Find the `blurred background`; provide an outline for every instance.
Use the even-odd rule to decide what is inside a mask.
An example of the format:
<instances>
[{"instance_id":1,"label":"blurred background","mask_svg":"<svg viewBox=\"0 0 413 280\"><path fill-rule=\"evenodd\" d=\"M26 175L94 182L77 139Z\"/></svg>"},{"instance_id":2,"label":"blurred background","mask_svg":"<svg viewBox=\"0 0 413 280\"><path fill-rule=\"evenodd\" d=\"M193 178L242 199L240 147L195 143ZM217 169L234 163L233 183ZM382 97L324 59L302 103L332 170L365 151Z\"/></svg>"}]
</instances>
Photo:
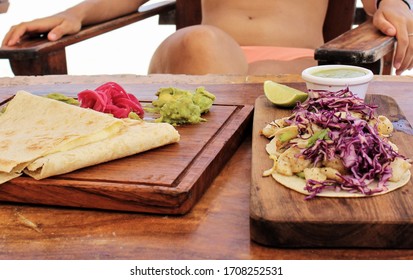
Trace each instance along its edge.
<instances>
[{"instance_id":1,"label":"blurred background","mask_svg":"<svg viewBox=\"0 0 413 280\"><path fill-rule=\"evenodd\" d=\"M131 74L146 75L150 59L153 53L162 40L171 34L175 31L175 25L158 25L158 17L152 17L150 18L133 24L71 46L66 48L66 54L68 62L68 74L75 75L114 74ZM0 15L0 40L2 40L11 26L24 21L28 21L36 18L50 15L54 13L59 12L82 1L80 0L9 0L10 4L8 12ZM0 59L0 77L10 77L14 76L9 65L8 60ZM152 0L150 3L162 2L162 0ZM143 38L143 40L137 40L132 37Z\"/></svg>"},{"instance_id":2,"label":"blurred background","mask_svg":"<svg viewBox=\"0 0 413 280\"><path fill-rule=\"evenodd\" d=\"M158 17L153 17L131 25L85 41L66 48L66 54L68 62L68 71L70 75L121 74L127 74L146 75L151 56L157 47L164 39L175 31L175 25L158 25ZM10 4L8 12L0 14L0 36L1 40L12 25L25 21L59 12L82 1L80 0L66 0L62 1L50 0L9 0ZM9 65L8 60L0 59L0 77L14 77ZM403 75L411 75L413 71L406 71ZM162 2L162 0L152 0L150 3ZM138 41L132 37L143 38ZM98 51L95 50L98 45Z\"/></svg>"}]
</instances>

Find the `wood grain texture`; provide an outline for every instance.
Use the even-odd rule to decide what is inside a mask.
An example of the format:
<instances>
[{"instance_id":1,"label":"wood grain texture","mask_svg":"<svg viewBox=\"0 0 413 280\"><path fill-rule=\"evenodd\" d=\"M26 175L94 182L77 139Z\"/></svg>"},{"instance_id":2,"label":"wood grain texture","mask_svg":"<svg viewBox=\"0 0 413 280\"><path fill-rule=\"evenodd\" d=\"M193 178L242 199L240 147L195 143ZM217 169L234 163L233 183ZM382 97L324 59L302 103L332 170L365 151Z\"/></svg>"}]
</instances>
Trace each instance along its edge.
<instances>
[{"instance_id":1,"label":"wood grain texture","mask_svg":"<svg viewBox=\"0 0 413 280\"><path fill-rule=\"evenodd\" d=\"M24 175L3 184L0 189L0 200L5 201L52 205L154 213L173 214L183 214L189 211L209 186L229 158L236 150L246 134L249 123L252 119L253 106L232 106L214 105L204 117L208 120L198 125L179 125L177 129L181 136L179 143L169 145L124 158L81 169L70 173L41 180L36 180Z\"/></svg>"},{"instance_id":2,"label":"wood grain texture","mask_svg":"<svg viewBox=\"0 0 413 280\"><path fill-rule=\"evenodd\" d=\"M251 203L250 201L251 235L252 239L261 244L280 247L360 247L383 248L413 248L413 208L408 205L413 205L413 180L400 189L381 196L358 198L323 198L319 197L309 200L304 200L305 196L287 188L278 183L271 177L262 177L263 171L271 167L272 163L265 150L265 145L270 141L258 133L271 120L290 115L291 111L278 109L269 102L265 97L257 98L254 117L252 170ZM413 131L394 99L380 95L371 95L366 98L366 103L373 103L378 105L377 113L387 115L395 124L397 130L390 139L400 148L400 153L413 159L413 153L411 146Z\"/></svg>"},{"instance_id":3,"label":"wood grain texture","mask_svg":"<svg viewBox=\"0 0 413 280\"><path fill-rule=\"evenodd\" d=\"M393 50L395 39L391 37L385 36L376 29L370 21L367 21L348 33L343 34L319 47L315 51L315 59L325 64L333 61L340 64L367 64L376 62L385 55Z\"/></svg>"},{"instance_id":4,"label":"wood grain texture","mask_svg":"<svg viewBox=\"0 0 413 280\"><path fill-rule=\"evenodd\" d=\"M222 259L309 260L344 260L364 259L383 260L413 260L413 249L325 248L275 248L263 245L251 240L250 229L250 196L252 147L251 134L245 138L240 146L225 165L204 194L186 215L178 215L146 214L114 211L32 205L24 203L12 203L0 202L0 259L94 259L150 260L155 259ZM47 93L51 90L71 94L88 88L92 89L106 81L115 81L146 101L151 100L159 86L182 85L187 89L193 89L199 85L203 85L217 96L216 104L254 105L255 99L263 94L262 83L268 79L287 84L299 89L306 88L300 75L241 76L209 75L200 76L182 75L155 75L147 76L125 75L71 76L57 75L51 76L0 78L0 97L5 98L22 89L39 94ZM413 77L403 76L376 76L369 87L369 93L388 95L395 99L410 123L413 123L413 100L412 95Z\"/></svg>"}]
</instances>

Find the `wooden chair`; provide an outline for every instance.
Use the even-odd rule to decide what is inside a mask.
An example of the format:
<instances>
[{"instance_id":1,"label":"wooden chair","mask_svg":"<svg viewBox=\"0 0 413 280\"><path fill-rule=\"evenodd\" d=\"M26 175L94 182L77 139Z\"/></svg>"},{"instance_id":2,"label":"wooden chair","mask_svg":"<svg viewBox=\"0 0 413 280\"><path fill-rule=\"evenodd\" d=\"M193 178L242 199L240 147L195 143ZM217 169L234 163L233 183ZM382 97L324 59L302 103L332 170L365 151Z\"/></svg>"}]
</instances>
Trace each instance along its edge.
<instances>
[{"instance_id":1,"label":"wooden chair","mask_svg":"<svg viewBox=\"0 0 413 280\"><path fill-rule=\"evenodd\" d=\"M324 38L326 43L315 50L315 58L320 65L327 64L344 64L362 66L370 69L376 74L383 74L388 75L392 73L392 62L394 46L396 41L394 37L390 37L383 34L373 26L371 18L364 12L363 8L356 8L356 1L350 1L330 0L328 9L324 25Z\"/></svg>"},{"instance_id":2,"label":"wooden chair","mask_svg":"<svg viewBox=\"0 0 413 280\"><path fill-rule=\"evenodd\" d=\"M65 47L150 17L159 15L159 24L175 24L177 29L201 23L201 9L200 0L177 0L175 1L167 1L146 6L146 8L122 17L98 24L84 27L78 34L66 36L55 42L50 42L43 36L23 40L19 46L0 48L0 58L9 59L12 70L15 75L40 75L67 74ZM389 67L383 67L383 57L392 52L395 40L379 33L368 20L357 28L351 29L354 23L359 23L365 20L365 16L356 9L356 1L350 1L330 0L326 19L324 25L324 36L326 43L315 51L315 58L321 64L343 64L362 65L371 69L377 74L386 72L386 75L390 73Z\"/></svg>"}]
</instances>

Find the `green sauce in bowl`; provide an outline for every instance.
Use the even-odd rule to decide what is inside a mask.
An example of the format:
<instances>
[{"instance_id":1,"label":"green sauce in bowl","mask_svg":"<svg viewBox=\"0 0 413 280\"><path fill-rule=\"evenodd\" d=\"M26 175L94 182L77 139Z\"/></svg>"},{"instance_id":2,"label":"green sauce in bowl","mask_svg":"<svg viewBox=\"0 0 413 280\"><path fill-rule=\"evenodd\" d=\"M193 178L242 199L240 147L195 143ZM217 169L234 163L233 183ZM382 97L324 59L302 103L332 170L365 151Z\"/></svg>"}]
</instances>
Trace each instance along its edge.
<instances>
[{"instance_id":1,"label":"green sauce in bowl","mask_svg":"<svg viewBox=\"0 0 413 280\"><path fill-rule=\"evenodd\" d=\"M311 73L313 76L328 78L352 78L365 76L366 74L365 72L353 69L337 68L333 69L326 69L318 71Z\"/></svg>"},{"instance_id":2,"label":"green sauce in bowl","mask_svg":"<svg viewBox=\"0 0 413 280\"><path fill-rule=\"evenodd\" d=\"M372 71L366 68L348 65L319 65L304 69L302 72L302 77L306 84L307 89L310 95L313 90L320 90L337 91L347 88L360 98L364 99L369 83L375 77Z\"/></svg>"}]
</instances>

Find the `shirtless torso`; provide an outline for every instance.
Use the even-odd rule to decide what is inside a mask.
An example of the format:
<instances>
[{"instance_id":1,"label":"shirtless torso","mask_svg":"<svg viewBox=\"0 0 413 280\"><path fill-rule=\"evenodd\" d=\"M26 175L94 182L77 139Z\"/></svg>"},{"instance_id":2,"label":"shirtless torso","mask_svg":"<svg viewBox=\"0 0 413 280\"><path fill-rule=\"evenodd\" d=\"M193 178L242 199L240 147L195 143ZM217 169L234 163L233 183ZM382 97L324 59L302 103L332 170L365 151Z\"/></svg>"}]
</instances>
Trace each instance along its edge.
<instances>
[{"instance_id":1,"label":"shirtless torso","mask_svg":"<svg viewBox=\"0 0 413 280\"><path fill-rule=\"evenodd\" d=\"M202 24L180 29L162 42L153 55L148 71L150 73L195 74L266 74L299 73L305 68L316 64L313 50L323 43L322 29L329 0L192 0L201 2L203 14ZM12 47L19 43L20 39L28 33L47 33L47 38L52 41L59 40L63 35L78 33L82 26L103 22L135 11L149 0L86 0L66 10L53 15L18 24L12 27L3 39L2 46ZM365 11L373 17L373 25L386 35L395 37L397 41L393 64L398 75L405 70L413 68L413 14L409 8L413 6L410 1L383 0L379 2L372 0L361 0Z\"/></svg>"},{"instance_id":2,"label":"shirtless torso","mask_svg":"<svg viewBox=\"0 0 413 280\"><path fill-rule=\"evenodd\" d=\"M218 27L232 37L241 45L267 45L291 47L315 48L323 44L322 29L328 3L328 0L253 0L202 0L203 22L202 23Z\"/></svg>"},{"instance_id":3,"label":"shirtless torso","mask_svg":"<svg viewBox=\"0 0 413 280\"><path fill-rule=\"evenodd\" d=\"M149 69L149 73L175 73L198 74L214 73L237 74L266 74L299 73L305 68L316 64L313 58L313 49L323 44L322 28L328 4L328 0L237 0L201 0L202 6L203 19L201 25L184 28L179 30L163 42L155 53ZM306 57L301 57L288 61L267 58L252 62L242 46L271 46L308 49Z\"/></svg>"}]
</instances>

